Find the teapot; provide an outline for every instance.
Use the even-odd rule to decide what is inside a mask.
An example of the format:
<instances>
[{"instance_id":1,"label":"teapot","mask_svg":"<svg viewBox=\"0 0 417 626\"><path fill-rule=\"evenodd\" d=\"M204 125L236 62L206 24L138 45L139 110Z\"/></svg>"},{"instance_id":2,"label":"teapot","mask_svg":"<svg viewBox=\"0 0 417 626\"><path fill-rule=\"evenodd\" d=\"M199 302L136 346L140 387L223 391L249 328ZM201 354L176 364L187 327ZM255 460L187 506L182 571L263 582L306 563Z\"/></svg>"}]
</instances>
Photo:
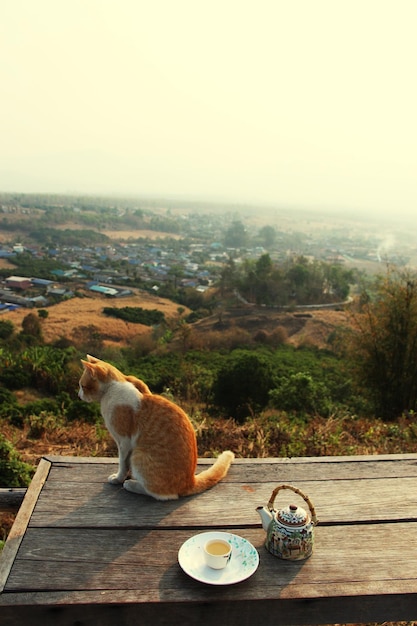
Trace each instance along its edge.
<instances>
[{"instance_id":1,"label":"teapot","mask_svg":"<svg viewBox=\"0 0 417 626\"><path fill-rule=\"evenodd\" d=\"M280 485L274 490L266 507L259 506L256 510L261 517L263 529L267 532L265 547L270 553L280 558L288 560L300 560L308 558L312 554L314 538L314 527L318 522L313 504L310 499L297 488L290 485ZM292 504L278 511L274 509L274 501L279 491L284 489L288 489L301 496L309 506L309 512L299 506Z\"/></svg>"}]
</instances>

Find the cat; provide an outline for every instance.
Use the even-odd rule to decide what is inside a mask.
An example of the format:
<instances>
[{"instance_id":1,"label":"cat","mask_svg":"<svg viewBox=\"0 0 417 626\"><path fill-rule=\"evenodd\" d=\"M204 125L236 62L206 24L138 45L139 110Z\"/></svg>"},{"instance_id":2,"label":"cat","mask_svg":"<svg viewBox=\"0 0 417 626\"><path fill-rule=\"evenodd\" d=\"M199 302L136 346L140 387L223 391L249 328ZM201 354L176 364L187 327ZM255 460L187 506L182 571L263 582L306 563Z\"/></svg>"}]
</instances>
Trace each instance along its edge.
<instances>
[{"instance_id":1,"label":"cat","mask_svg":"<svg viewBox=\"0 0 417 626\"><path fill-rule=\"evenodd\" d=\"M197 447L195 431L189 418L182 408L163 396L153 394L144 382L133 376L126 376L111 364L88 355L86 360L81 360L84 369L79 382L79 398L88 402L96 401L100 403L101 411L106 426L117 444L119 455L119 463L118 472L109 476L108 481L114 484L121 484L128 491L153 497L158 500L169 500L202 492L212 487L225 477L234 458L234 452L224 451L209 468L195 475L197 460Z\"/></svg>"}]
</instances>

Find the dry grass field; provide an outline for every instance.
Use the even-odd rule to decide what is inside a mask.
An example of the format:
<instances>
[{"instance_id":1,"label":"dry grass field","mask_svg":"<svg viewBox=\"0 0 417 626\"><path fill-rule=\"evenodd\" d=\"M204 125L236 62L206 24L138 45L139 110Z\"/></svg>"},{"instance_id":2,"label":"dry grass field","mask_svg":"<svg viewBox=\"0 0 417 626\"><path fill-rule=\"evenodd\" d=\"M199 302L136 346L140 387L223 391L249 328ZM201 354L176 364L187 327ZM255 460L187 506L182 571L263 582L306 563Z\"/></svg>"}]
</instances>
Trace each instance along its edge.
<instances>
[{"instance_id":1,"label":"dry grass field","mask_svg":"<svg viewBox=\"0 0 417 626\"><path fill-rule=\"evenodd\" d=\"M125 346L134 338L151 332L150 327L145 325L130 323L103 314L103 307L140 307L144 309L156 309L163 312L168 320L178 315L177 310L178 305L168 300L139 291L135 295L119 299L111 299L88 292L84 298L77 297L52 306L47 309L48 317L42 321L43 336L46 343L50 343L65 337L77 344L77 337L85 333L85 329L89 327L95 327L99 333L105 345ZM20 308L15 311L7 312L2 315L2 319L10 320L19 331L23 318L31 312L36 310Z\"/></svg>"},{"instance_id":2,"label":"dry grass field","mask_svg":"<svg viewBox=\"0 0 417 626\"><path fill-rule=\"evenodd\" d=\"M139 239L144 238L145 239L155 240L167 238L174 239L179 239L182 237L176 234L144 229L140 230L122 230L113 231L104 230L99 232L107 236L111 239L121 241L126 241Z\"/></svg>"},{"instance_id":3,"label":"dry grass field","mask_svg":"<svg viewBox=\"0 0 417 626\"><path fill-rule=\"evenodd\" d=\"M10 262L5 259L0 259L0 269L3 269L16 270L16 269L15 265L11 264Z\"/></svg>"}]
</instances>

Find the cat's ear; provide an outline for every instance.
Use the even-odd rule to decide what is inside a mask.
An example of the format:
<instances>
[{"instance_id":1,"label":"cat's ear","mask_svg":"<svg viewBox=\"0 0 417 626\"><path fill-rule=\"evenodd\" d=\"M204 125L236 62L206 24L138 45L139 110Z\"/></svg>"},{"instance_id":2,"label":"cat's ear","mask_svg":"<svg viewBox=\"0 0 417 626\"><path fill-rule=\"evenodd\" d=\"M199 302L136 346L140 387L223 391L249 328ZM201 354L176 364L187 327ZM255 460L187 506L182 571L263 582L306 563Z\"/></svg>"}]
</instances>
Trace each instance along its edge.
<instances>
[{"instance_id":1,"label":"cat's ear","mask_svg":"<svg viewBox=\"0 0 417 626\"><path fill-rule=\"evenodd\" d=\"M81 362L85 370L88 370L92 377L95 377L96 373L95 371L94 364L89 362L82 359L81 358Z\"/></svg>"},{"instance_id":2,"label":"cat's ear","mask_svg":"<svg viewBox=\"0 0 417 626\"><path fill-rule=\"evenodd\" d=\"M87 360L91 363L95 363L100 362L98 361L100 360L95 357L88 354L85 356L87 356Z\"/></svg>"},{"instance_id":3,"label":"cat's ear","mask_svg":"<svg viewBox=\"0 0 417 626\"><path fill-rule=\"evenodd\" d=\"M81 360L84 367L89 373L91 377L99 380L103 381L107 378L108 374L109 365L106 363L97 359L96 362L92 362Z\"/></svg>"}]
</instances>

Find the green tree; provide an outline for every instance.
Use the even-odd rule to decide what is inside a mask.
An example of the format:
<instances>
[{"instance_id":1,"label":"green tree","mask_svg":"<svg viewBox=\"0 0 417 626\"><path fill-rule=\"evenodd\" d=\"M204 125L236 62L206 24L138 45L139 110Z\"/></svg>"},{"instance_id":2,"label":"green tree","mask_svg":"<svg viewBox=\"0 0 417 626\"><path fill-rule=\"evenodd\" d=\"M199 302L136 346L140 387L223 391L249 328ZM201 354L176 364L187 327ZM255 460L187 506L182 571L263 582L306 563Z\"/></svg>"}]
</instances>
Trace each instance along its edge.
<instances>
[{"instance_id":1,"label":"green tree","mask_svg":"<svg viewBox=\"0 0 417 626\"><path fill-rule=\"evenodd\" d=\"M338 265L331 265L323 264L324 268L325 279L327 284L327 292L336 296L340 301L344 301L349 294L350 286L354 281L354 274L352 270L347 270Z\"/></svg>"},{"instance_id":2,"label":"green tree","mask_svg":"<svg viewBox=\"0 0 417 626\"><path fill-rule=\"evenodd\" d=\"M310 278L310 269L308 268L308 264L301 259L298 263L293 265L287 272L287 280L289 281L290 289L290 297L293 298L297 297L297 302L303 299L302 293L303 294L309 282Z\"/></svg>"},{"instance_id":3,"label":"green tree","mask_svg":"<svg viewBox=\"0 0 417 626\"><path fill-rule=\"evenodd\" d=\"M246 246L248 242L248 234L243 223L239 220L234 220L226 231L225 238L225 244L227 247L238 248L242 248Z\"/></svg>"},{"instance_id":4,"label":"green tree","mask_svg":"<svg viewBox=\"0 0 417 626\"><path fill-rule=\"evenodd\" d=\"M175 289L176 290L180 281L184 276L184 272L183 268L179 265L174 264L168 271L167 274L172 282L174 290Z\"/></svg>"},{"instance_id":5,"label":"green tree","mask_svg":"<svg viewBox=\"0 0 417 626\"><path fill-rule=\"evenodd\" d=\"M269 254L264 254L260 256L256 263L256 274L261 278L265 278L271 273L273 265L272 264L271 258Z\"/></svg>"},{"instance_id":6,"label":"green tree","mask_svg":"<svg viewBox=\"0 0 417 626\"><path fill-rule=\"evenodd\" d=\"M417 410L417 276L409 271L389 270L385 276L377 279L374 298L369 295L361 299L363 308L353 315L355 328L350 345L350 352L355 363L358 383L367 389L372 398L377 415L387 419L399 417L404 411Z\"/></svg>"},{"instance_id":7,"label":"green tree","mask_svg":"<svg viewBox=\"0 0 417 626\"><path fill-rule=\"evenodd\" d=\"M275 243L276 239L276 231L274 227L269 225L264 225L259 231L259 236L265 248L269 249L273 247Z\"/></svg>"},{"instance_id":8,"label":"green tree","mask_svg":"<svg viewBox=\"0 0 417 626\"><path fill-rule=\"evenodd\" d=\"M224 265L220 273L219 283L220 291L222 296L227 292L233 290L236 284L237 278L236 266L234 260L230 257Z\"/></svg>"},{"instance_id":9,"label":"green tree","mask_svg":"<svg viewBox=\"0 0 417 626\"><path fill-rule=\"evenodd\" d=\"M30 313L24 317L22 321L22 334L28 337L31 341L42 343L42 329L39 317L33 313Z\"/></svg>"},{"instance_id":10,"label":"green tree","mask_svg":"<svg viewBox=\"0 0 417 626\"><path fill-rule=\"evenodd\" d=\"M273 370L269 359L265 355L243 350L236 350L231 356L219 372L213 385L213 393L214 403L224 409L239 422L267 405L269 400L269 393L274 384Z\"/></svg>"}]
</instances>

